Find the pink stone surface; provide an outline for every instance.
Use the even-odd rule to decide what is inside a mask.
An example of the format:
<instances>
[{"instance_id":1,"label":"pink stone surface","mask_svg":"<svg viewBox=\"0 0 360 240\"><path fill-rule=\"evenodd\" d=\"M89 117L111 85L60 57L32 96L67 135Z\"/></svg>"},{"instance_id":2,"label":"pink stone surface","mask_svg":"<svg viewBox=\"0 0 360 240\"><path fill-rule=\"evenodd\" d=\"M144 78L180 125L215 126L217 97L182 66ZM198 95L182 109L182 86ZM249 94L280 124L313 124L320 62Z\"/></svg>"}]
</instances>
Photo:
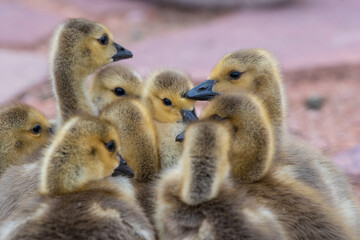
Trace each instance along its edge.
<instances>
[{"instance_id":1,"label":"pink stone surface","mask_svg":"<svg viewBox=\"0 0 360 240\"><path fill-rule=\"evenodd\" d=\"M349 175L352 176L360 178L360 145L356 145L356 146L348 150L342 152L333 157L333 161L335 162L337 166Z\"/></svg>"},{"instance_id":2,"label":"pink stone surface","mask_svg":"<svg viewBox=\"0 0 360 240\"><path fill-rule=\"evenodd\" d=\"M2 1L0 4L0 46L13 47L35 47L41 42L46 42L54 27L61 21L58 17L40 10L35 10L14 1Z\"/></svg>"},{"instance_id":3,"label":"pink stone surface","mask_svg":"<svg viewBox=\"0 0 360 240\"><path fill-rule=\"evenodd\" d=\"M278 57L284 70L294 70L303 68L333 65L340 63L352 63L360 61L360 55L353 52L360 52L360 32L359 28L360 18L360 1L351 0L347 1L323 0L312 1L306 0L290 6L281 8L259 9L237 11L202 24L180 31L153 37L137 44L128 46L134 53L134 58L127 62L146 73L154 68L165 66L181 68L191 73L196 80L205 79L212 66L226 53L242 48L258 47L270 50Z\"/></svg>"},{"instance_id":4,"label":"pink stone surface","mask_svg":"<svg viewBox=\"0 0 360 240\"><path fill-rule=\"evenodd\" d=\"M93 17L104 17L107 15L111 15L115 14L120 16L124 16L130 13L130 14L136 11L146 8L154 8L154 6L145 2L136 1L130 0L65 0L68 4L81 9L88 15Z\"/></svg>"},{"instance_id":5,"label":"pink stone surface","mask_svg":"<svg viewBox=\"0 0 360 240\"><path fill-rule=\"evenodd\" d=\"M0 104L5 102L13 98L17 95L25 91L30 89L34 84L44 81L44 80L48 74L47 69L47 59L46 55L36 53L27 51L22 51L8 50L0 49L0 79L1 83L0 92Z\"/></svg>"},{"instance_id":6,"label":"pink stone surface","mask_svg":"<svg viewBox=\"0 0 360 240\"><path fill-rule=\"evenodd\" d=\"M303 141L307 144L315 147L329 156L334 155L342 151L346 151L360 142L360 110L359 106L360 100L360 96L359 92L360 86L360 64L351 66L343 65L336 67L327 67L319 69L304 69L284 74L284 78L286 94L288 114L288 126L292 134ZM325 100L321 109L317 110L313 110L306 108L306 100L312 96L319 96Z\"/></svg>"}]
</instances>

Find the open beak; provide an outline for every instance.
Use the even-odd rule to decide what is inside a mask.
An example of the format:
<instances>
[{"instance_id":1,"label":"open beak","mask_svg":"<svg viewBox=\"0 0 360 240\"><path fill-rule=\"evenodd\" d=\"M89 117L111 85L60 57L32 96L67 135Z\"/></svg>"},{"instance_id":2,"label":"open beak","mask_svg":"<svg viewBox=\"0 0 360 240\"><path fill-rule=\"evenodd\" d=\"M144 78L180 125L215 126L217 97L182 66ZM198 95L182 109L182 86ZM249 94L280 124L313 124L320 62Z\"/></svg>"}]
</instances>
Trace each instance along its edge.
<instances>
[{"instance_id":1,"label":"open beak","mask_svg":"<svg viewBox=\"0 0 360 240\"><path fill-rule=\"evenodd\" d=\"M113 177L120 176L118 175L124 176L130 178L134 177L134 173L132 169L128 166L126 162L119 153L117 156L119 160L119 164L117 168L116 168L112 174Z\"/></svg>"},{"instance_id":2,"label":"open beak","mask_svg":"<svg viewBox=\"0 0 360 240\"><path fill-rule=\"evenodd\" d=\"M198 118L195 112L195 109L194 109L190 111L188 110L181 110L181 113L183 118L183 122L187 122L185 123L192 122L198 120Z\"/></svg>"},{"instance_id":3,"label":"open beak","mask_svg":"<svg viewBox=\"0 0 360 240\"><path fill-rule=\"evenodd\" d=\"M185 131L183 131L183 132L177 135L175 139L176 142L183 142L184 138Z\"/></svg>"},{"instance_id":4,"label":"open beak","mask_svg":"<svg viewBox=\"0 0 360 240\"><path fill-rule=\"evenodd\" d=\"M200 100L204 101L209 100L216 96L218 93L213 92L212 88L216 81L214 80L206 80L188 91L185 93L185 97L191 99L196 100Z\"/></svg>"},{"instance_id":5,"label":"open beak","mask_svg":"<svg viewBox=\"0 0 360 240\"><path fill-rule=\"evenodd\" d=\"M123 60L122 59L132 58L133 56L132 52L126 49L118 44L114 42L114 47L115 47L117 52L116 53L113 57L112 55L112 59L115 63L115 61Z\"/></svg>"}]
</instances>

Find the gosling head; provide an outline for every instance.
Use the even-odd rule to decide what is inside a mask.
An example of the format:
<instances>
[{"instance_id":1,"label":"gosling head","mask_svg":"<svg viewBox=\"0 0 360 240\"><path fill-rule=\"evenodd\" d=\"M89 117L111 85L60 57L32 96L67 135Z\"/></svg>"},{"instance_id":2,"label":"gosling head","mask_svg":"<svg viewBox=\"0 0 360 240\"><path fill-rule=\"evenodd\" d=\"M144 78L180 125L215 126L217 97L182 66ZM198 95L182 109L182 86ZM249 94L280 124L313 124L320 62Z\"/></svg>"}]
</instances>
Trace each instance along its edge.
<instances>
[{"instance_id":1,"label":"gosling head","mask_svg":"<svg viewBox=\"0 0 360 240\"><path fill-rule=\"evenodd\" d=\"M184 94L192 87L192 83L190 77L182 71L168 69L170 70L164 70L153 72L149 77L144 88L143 97L145 103L152 114L153 118L157 121L166 123L170 123L184 121L192 121L197 119L194 107L195 101L190 99L185 98Z\"/></svg>"},{"instance_id":2,"label":"gosling head","mask_svg":"<svg viewBox=\"0 0 360 240\"><path fill-rule=\"evenodd\" d=\"M0 139L1 143L0 150L0 175L9 165L16 165L21 162L21 158L30 154L39 148L45 145L45 144L50 137L52 130L49 123L43 114L31 107L26 105L13 105L0 109Z\"/></svg>"},{"instance_id":3,"label":"gosling head","mask_svg":"<svg viewBox=\"0 0 360 240\"><path fill-rule=\"evenodd\" d=\"M90 97L92 101L98 109L102 109L106 105L120 98L125 96L129 96L137 98L141 98L142 85L141 87L142 77L129 67L122 65L116 64L112 64L104 67L94 74L90 89Z\"/></svg>"},{"instance_id":4,"label":"gosling head","mask_svg":"<svg viewBox=\"0 0 360 240\"><path fill-rule=\"evenodd\" d=\"M43 194L63 194L80 190L89 182L104 179L104 177L121 175L131 177L133 177L133 172L122 158L119 149L119 137L116 128L109 122L105 120L100 120L94 117L86 116L77 116L69 119L57 133L51 144L46 151L42 163L40 182L40 192Z\"/></svg>"},{"instance_id":5,"label":"gosling head","mask_svg":"<svg viewBox=\"0 0 360 240\"><path fill-rule=\"evenodd\" d=\"M232 169L232 175L241 182L250 183L259 180L266 175L271 165L274 154L275 143L273 129L268 117L267 113L260 101L254 96L250 94L237 92L218 95L214 100L209 103L202 113L200 119L211 119L216 120L225 124L229 124L233 128L230 155L230 161Z\"/></svg>"},{"instance_id":6,"label":"gosling head","mask_svg":"<svg viewBox=\"0 0 360 240\"><path fill-rule=\"evenodd\" d=\"M80 76L86 76L105 64L132 57L132 53L113 41L113 37L109 31L104 25L84 19L69 19L56 30L51 43L50 59L51 67L55 72L55 75L58 72L65 73L67 68L72 70L70 74L74 74Z\"/></svg>"},{"instance_id":7,"label":"gosling head","mask_svg":"<svg viewBox=\"0 0 360 240\"><path fill-rule=\"evenodd\" d=\"M190 205L196 205L216 197L219 191L221 183L228 178L230 171L229 155L230 147L231 131L228 126L214 121L198 121L190 124L187 128L185 134L185 139L183 147L183 151L180 162L183 176L183 180L181 186L181 197L183 201Z\"/></svg>"},{"instance_id":8,"label":"gosling head","mask_svg":"<svg viewBox=\"0 0 360 240\"><path fill-rule=\"evenodd\" d=\"M222 58L220 60L211 71L207 80L196 86L186 93L187 98L198 100L209 100L217 95L230 90L244 90L254 94L264 103L271 119L275 124L282 120L285 110L283 88L280 72L278 66L278 64L273 56L265 50L259 49L244 49L226 55Z\"/></svg>"}]
</instances>

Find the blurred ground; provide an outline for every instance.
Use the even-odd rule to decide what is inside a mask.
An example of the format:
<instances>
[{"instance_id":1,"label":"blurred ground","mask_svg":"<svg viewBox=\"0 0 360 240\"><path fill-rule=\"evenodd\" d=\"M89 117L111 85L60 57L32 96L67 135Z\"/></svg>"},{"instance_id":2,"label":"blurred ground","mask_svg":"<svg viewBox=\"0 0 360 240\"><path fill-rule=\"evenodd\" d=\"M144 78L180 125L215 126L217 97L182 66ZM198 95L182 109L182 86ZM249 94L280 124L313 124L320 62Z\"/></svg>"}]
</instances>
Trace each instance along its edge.
<instances>
[{"instance_id":1,"label":"blurred ground","mask_svg":"<svg viewBox=\"0 0 360 240\"><path fill-rule=\"evenodd\" d=\"M259 47L271 50L278 59L283 69L288 105L288 123L290 132L301 140L327 154L351 178L360 200L360 101L360 34L359 22L360 2L356 0L339 1L335 0L310 0L296 1L292 4L270 8L235 9L218 11L200 10L179 10L169 7L155 5L145 1L117 0L67 0L57 1L35 0L1 0L0 5L0 63L0 104L15 99L35 106L51 118L55 117L56 110L53 97L47 81L47 45L52 30L66 17L84 17L101 22L109 28L118 43L134 52L134 58L125 62L141 73L146 74L157 67L177 67L191 73L196 83L205 80L209 71L219 58L226 53L240 48ZM318 100L322 104L317 110L308 108L309 103Z\"/></svg>"}]
</instances>

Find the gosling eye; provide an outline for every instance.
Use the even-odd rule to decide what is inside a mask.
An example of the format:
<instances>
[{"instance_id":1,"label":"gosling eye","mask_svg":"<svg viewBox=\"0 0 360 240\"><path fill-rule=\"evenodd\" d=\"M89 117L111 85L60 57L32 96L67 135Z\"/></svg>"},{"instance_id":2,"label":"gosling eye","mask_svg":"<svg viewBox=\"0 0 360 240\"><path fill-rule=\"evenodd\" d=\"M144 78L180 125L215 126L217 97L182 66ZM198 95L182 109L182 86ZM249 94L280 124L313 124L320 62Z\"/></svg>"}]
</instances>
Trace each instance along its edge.
<instances>
[{"instance_id":1,"label":"gosling eye","mask_svg":"<svg viewBox=\"0 0 360 240\"><path fill-rule=\"evenodd\" d=\"M109 40L108 41L108 36L105 34L101 36L98 40L101 45L107 45Z\"/></svg>"},{"instance_id":2,"label":"gosling eye","mask_svg":"<svg viewBox=\"0 0 360 240\"><path fill-rule=\"evenodd\" d=\"M112 140L107 143L105 143L105 145L106 149L110 152L114 152L115 151L116 145L114 141Z\"/></svg>"},{"instance_id":3,"label":"gosling eye","mask_svg":"<svg viewBox=\"0 0 360 240\"><path fill-rule=\"evenodd\" d=\"M169 98L165 98L163 99L162 100L164 105L169 106L173 105L172 104L171 100L167 99Z\"/></svg>"},{"instance_id":4,"label":"gosling eye","mask_svg":"<svg viewBox=\"0 0 360 240\"><path fill-rule=\"evenodd\" d=\"M31 130L31 133L37 135L41 133L42 129L43 128L39 125L41 124L35 124Z\"/></svg>"},{"instance_id":5,"label":"gosling eye","mask_svg":"<svg viewBox=\"0 0 360 240\"><path fill-rule=\"evenodd\" d=\"M118 87L113 90L113 91L116 96L122 96L126 94L125 90L123 88L119 87Z\"/></svg>"},{"instance_id":6,"label":"gosling eye","mask_svg":"<svg viewBox=\"0 0 360 240\"><path fill-rule=\"evenodd\" d=\"M211 116L210 119L218 121L220 121L225 120L223 118L216 114L215 114Z\"/></svg>"},{"instance_id":7,"label":"gosling eye","mask_svg":"<svg viewBox=\"0 0 360 240\"><path fill-rule=\"evenodd\" d=\"M232 71L229 75L230 79L235 80L239 79L241 77L242 73L236 71Z\"/></svg>"}]
</instances>

